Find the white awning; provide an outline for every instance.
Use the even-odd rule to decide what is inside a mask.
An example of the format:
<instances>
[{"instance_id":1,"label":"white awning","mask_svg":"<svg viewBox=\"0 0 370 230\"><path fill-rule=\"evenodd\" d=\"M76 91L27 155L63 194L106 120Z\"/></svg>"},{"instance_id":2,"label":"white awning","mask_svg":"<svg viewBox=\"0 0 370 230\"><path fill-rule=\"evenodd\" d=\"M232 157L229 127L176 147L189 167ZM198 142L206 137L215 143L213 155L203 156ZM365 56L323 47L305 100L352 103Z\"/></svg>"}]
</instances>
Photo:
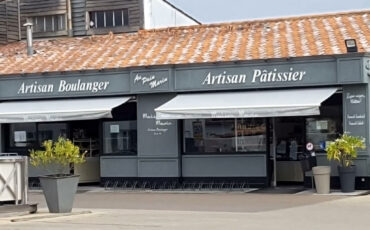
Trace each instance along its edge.
<instances>
[{"instance_id":1,"label":"white awning","mask_svg":"<svg viewBox=\"0 0 370 230\"><path fill-rule=\"evenodd\" d=\"M277 90L242 92L228 92L197 94L189 94L179 95L156 109L156 119L183 119L206 118L237 118L270 117L303 116L320 114L319 106L324 101L336 92L338 88L317 88L315 89L299 89Z\"/></svg>"},{"instance_id":2,"label":"white awning","mask_svg":"<svg viewBox=\"0 0 370 230\"><path fill-rule=\"evenodd\" d=\"M13 102L8 102L0 103L0 123L12 123L35 122L52 122L57 121L80 120L88 120L104 118L112 118L111 110L116 107L125 103L131 98L129 97L113 97L111 98L100 98L78 99L48 100L36 100Z\"/></svg>"}]
</instances>

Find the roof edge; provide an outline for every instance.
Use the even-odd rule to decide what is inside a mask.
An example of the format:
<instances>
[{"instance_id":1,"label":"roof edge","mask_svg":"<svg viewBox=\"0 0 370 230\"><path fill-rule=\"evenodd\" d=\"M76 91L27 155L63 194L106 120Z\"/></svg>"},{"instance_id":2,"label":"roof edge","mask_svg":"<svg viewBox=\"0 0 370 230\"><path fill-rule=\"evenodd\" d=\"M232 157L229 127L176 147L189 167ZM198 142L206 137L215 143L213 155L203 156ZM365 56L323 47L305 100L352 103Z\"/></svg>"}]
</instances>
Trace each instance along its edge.
<instances>
[{"instance_id":1,"label":"roof edge","mask_svg":"<svg viewBox=\"0 0 370 230\"><path fill-rule=\"evenodd\" d=\"M346 11L335 12L320 14L313 14L296 16L292 16L273 18L259 19L255 19L239 21L216 23L203 24L199 25L183 26L163 28L159 29L141 30L139 32L150 32L171 31L179 31L187 29L199 29L204 28L223 27L227 27L240 25L245 24L253 24L274 22L285 21L304 20L312 18L318 18L338 16L353 15L368 13L370 13L370 7L369 9Z\"/></svg>"}]
</instances>

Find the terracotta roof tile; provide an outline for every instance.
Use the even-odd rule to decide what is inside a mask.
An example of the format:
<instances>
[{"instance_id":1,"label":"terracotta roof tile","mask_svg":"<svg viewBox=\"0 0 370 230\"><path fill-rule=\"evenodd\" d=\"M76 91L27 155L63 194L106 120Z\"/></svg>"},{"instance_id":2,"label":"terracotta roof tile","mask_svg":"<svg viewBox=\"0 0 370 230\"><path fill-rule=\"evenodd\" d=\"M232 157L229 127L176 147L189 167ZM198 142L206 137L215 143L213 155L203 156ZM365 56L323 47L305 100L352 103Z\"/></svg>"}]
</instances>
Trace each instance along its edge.
<instances>
[{"instance_id":1,"label":"terracotta roof tile","mask_svg":"<svg viewBox=\"0 0 370 230\"><path fill-rule=\"evenodd\" d=\"M136 33L86 37L64 38L45 40L36 40L33 48L38 52L30 58L26 54L25 41L0 46L0 74L36 73L41 72L75 71L80 70L121 68L156 65L179 64L198 63L277 58L341 54L346 53L344 39L353 38L357 40L359 52L370 52L370 10L364 11L286 18L194 26L145 31L140 31Z\"/></svg>"}]
</instances>

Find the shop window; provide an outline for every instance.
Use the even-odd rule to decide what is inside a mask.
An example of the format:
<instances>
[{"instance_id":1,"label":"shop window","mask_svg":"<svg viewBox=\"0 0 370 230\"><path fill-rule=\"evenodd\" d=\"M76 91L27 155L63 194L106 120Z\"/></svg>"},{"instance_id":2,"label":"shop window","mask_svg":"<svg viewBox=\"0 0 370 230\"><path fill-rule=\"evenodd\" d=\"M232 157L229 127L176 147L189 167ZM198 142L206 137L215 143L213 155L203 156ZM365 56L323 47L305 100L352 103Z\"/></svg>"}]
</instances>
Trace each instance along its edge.
<instances>
[{"instance_id":1,"label":"shop window","mask_svg":"<svg viewBox=\"0 0 370 230\"><path fill-rule=\"evenodd\" d=\"M66 123L46 123L42 124L39 124L38 127L38 140L40 147L44 141L47 140L51 140L55 141L60 137L67 137L68 131L68 127Z\"/></svg>"},{"instance_id":2,"label":"shop window","mask_svg":"<svg viewBox=\"0 0 370 230\"><path fill-rule=\"evenodd\" d=\"M104 28L119 27L128 26L129 24L128 10L126 9L121 9L117 10L96 11L89 12L90 24L90 28Z\"/></svg>"},{"instance_id":3,"label":"shop window","mask_svg":"<svg viewBox=\"0 0 370 230\"><path fill-rule=\"evenodd\" d=\"M32 18L33 24L33 32L36 33L55 32L61 31L65 31L66 29L66 19L64 14L60 14L60 15L37 16Z\"/></svg>"},{"instance_id":4,"label":"shop window","mask_svg":"<svg viewBox=\"0 0 370 230\"><path fill-rule=\"evenodd\" d=\"M103 154L113 154L132 155L137 154L137 125L136 121L114 121L110 122L103 122Z\"/></svg>"},{"instance_id":5,"label":"shop window","mask_svg":"<svg viewBox=\"0 0 370 230\"><path fill-rule=\"evenodd\" d=\"M85 152L87 157L98 157L100 153L100 147L99 128L98 128L100 124L99 121L95 120L88 120L86 121L74 121L70 123L71 128L72 132L72 140L74 144L80 148L80 151Z\"/></svg>"},{"instance_id":6,"label":"shop window","mask_svg":"<svg viewBox=\"0 0 370 230\"><path fill-rule=\"evenodd\" d=\"M18 123L16 124L10 124L9 129L10 133L9 138L9 147L14 148L18 148L31 149L37 146L37 131L36 124L34 123Z\"/></svg>"},{"instance_id":7,"label":"shop window","mask_svg":"<svg viewBox=\"0 0 370 230\"><path fill-rule=\"evenodd\" d=\"M184 120L184 153L206 153L210 154L215 153L251 153L266 152L267 148L266 143L266 119L198 119L196 120Z\"/></svg>"},{"instance_id":8,"label":"shop window","mask_svg":"<svg viewBox=\"0 0 370 230\"><path fill-rule=\"evenodd\" d=\"M343 129L342 122L343 124L342 109L342 94L335 94L322 104L320 108L320 115L306 118L306 136L307 142L313 143L315 151L319 152L323 152L328 144L328 142L333 141L343 133Z\"/></svg>"}]
</instances>

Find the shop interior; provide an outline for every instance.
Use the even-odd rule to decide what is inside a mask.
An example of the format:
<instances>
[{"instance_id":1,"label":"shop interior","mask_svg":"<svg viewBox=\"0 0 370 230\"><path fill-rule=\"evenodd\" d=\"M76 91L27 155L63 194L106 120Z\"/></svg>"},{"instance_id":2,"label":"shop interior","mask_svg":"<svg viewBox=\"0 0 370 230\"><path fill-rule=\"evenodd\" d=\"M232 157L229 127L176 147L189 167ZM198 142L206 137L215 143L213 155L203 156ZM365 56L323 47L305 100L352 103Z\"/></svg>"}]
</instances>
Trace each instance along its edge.
<instances>
[{"instance_id":1,"label":"shop interior","mask_svg":"<svg viewBox=\"0 0 370 230\"><path fill-rule=\"evenodd\" d=\"M273 151L275 143L276 144L276 179L278 184L303 184L304 180L304 174L301 161L307 157L306 144L310 142L314 145L314 151L317 153L325 153L325 148L328 143L336 138L343 132L342 103L342 93L336 93L321 104L320 111L320 115L316 116L296 117L256 118L216 119L189 119L183 120L183 154L191 154L195 155L206 154L267 154L269 161L267 162L270 180L273 181L274 164L272 163L274 158ZM273 139L273 130L275 133L275 138L276 142Z\"/></svg>"},{"instance_id":2,"label":"shop interior","mask_svg":"<svg viewBox=\"0 0 370 230\"><path fill-rule=\"evenodd\" d=\"M136 103L129 102L112 110L113 119L86 120L58 122L26 123L5 124L2 131L4 134L5 152L12 153L17 153L20 155L29 155L30 149L40 149L44 140L56 140L60 137L65 137L73 141L75 145L79 146L80 150L86 154L86 162L73 168L73 173L80 175L80 183L95 183L100 181L100 157L102 154L119 155L137 155L137 136L136 113Z\"/></svg>"}]
</instances>

